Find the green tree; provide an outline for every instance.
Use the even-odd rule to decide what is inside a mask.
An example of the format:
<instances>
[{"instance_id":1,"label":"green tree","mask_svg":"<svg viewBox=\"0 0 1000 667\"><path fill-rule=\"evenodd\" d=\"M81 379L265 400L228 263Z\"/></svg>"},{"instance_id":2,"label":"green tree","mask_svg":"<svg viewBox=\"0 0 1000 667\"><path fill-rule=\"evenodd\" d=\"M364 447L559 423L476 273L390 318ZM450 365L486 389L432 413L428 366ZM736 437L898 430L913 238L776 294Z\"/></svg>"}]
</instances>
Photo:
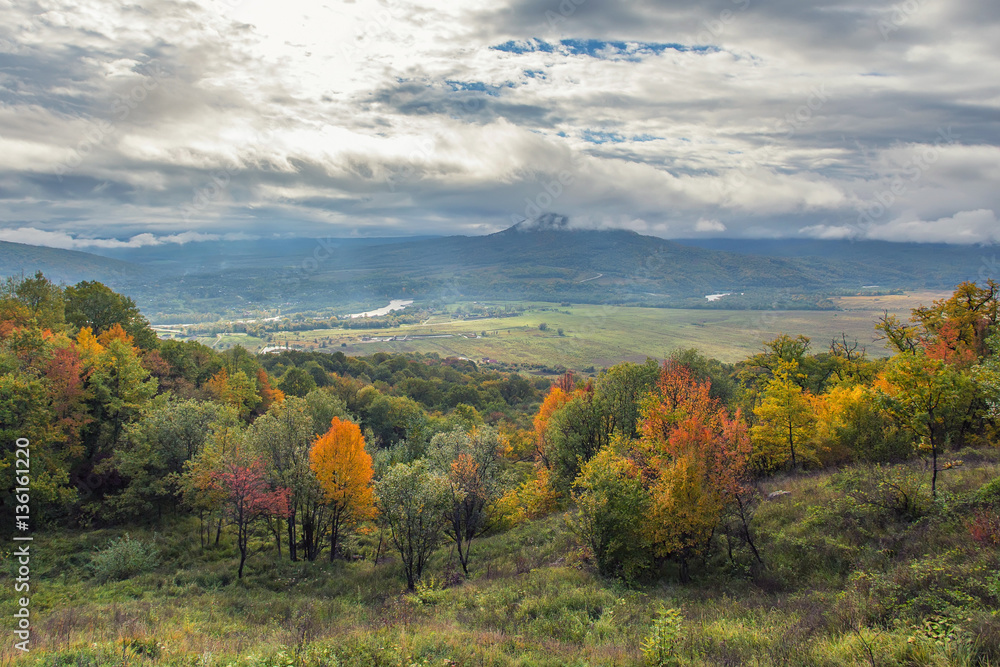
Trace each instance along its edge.
<instances>
[{"instance_id":1,"label":"green tree","mask_svg":"<svg viewBox=\"0 0 1000 667\"><path fill-rule=\"evenodd\" d=\"M65 304L65 320L78 330L89 326L95 334L105 333L117 323L132 337L135 345L141 349L155 349L159 344L158 338L149 326L148 322L131 298L117 293L102 283L94 281L83 281L65 289L63 293Z\"/></svg>"},{"instance_id":2,"label":"green tree","mask_svg":"<svg viewBox=\"0 0 1000 667\"><path fill-rule=\"evenodd\" d=\"M641 473L632 461L615 453L611 447L607 447L585 464L575 482L573 495L577 508L577 513L572 523L574 530L589 547L595 559L599 571L606 576L622 576L633 579L648 563L648 542L644 533L644 522L650 508L650 495L643 486Z\"/></svg>"},{"instance_id":3,"label":"green tree","mask_svg":"<svg viewBox=\"0 0 1000 667\"><path fill-rule=\"evenodd\" d=\"M310 392L316 389L316 383L313 377L306 370L296 367L292 367L287 370L279 381L278 386L286 395L300 397L304 397Z\"/></svg>"},{"instance_id":4,"label":"green tree","mask_svg":"<svg viewBox=\"0 0 1000 667\"><path fill-rule=\"evenodd\" d=\"M87 385L91 395L92 413L98 431L91 452L91 459L96 462L112 452L120 443L126 425L138 417L156 393L157 382L141 364L135 350L124 341L117 339L110 341L107 347L92 358L93 367Z\"/></svg>"},{"instance_id":5,"label":"green tree","mask_svg":"<svg viewBox=\"0 0 1000 667\"><path fill-rule=\"evenodd\" d=\"M545 445L544 459L548 461L552 474L553 489L563 495L567 495L582 466L601 450L610 440L609 418L599 398L588 390L575 396L552 414L545 428Z\"/></svg>"},{"instance_id":6,"label":"green tree","mask_svg":"<svg viewBox=\"0 0 1000 667\"><path fill-rule=\"evenodd\" d=\"M637 437L642 404L643 400L655 386L660 373L659 365L652 359L647 359L644 364L627 362L616 365L601 372L596 383L597 398L609 416L609 429L612 434L620 434L627 438Z\"/></svg>"},{"instance_id":7,"label":"green tree","mask_svg":"<svg viewBox=\"0 0 1000 667\"><path fill-rule=\"evenodd\" d=\"M116 448L111 465L128 483L120 493L106 499L118 516L135 519L148 517L151 511L161 516L164 506L175 504L181 493L182 476L186 464L201 451L214 423L220 419L225 408L217 403L192 400L176 400L159 397L138 419L127 427L125 436Z\"/></svg>"},{"instance_id":8,"label":"green tree","mask_svg":"<svg viewBox=\"0 0 1000 667\"><path fill-rule=\"evenodd\" d=\"M331 391L323 389L317 389L308 393L305 397L314 425L314 434L319 435L325 433L330 427L332 421L335 417L345 421L354 421L347 408L346 404L341 398Z\"/></svg>"},{"instance_id":9,"label":"green tree","mask_svg":"<svg viewBox=\"0 0 1000 667\"><path fill-rule=\"evenodd\" d=\"M323 495L315 475L310 467L309 452L315 438L314 421L307 402L303 398L289 397L275 404L268 412L257 419L247 431L246 440L249 450L260 456L267 464L269 475L275 485L289 490L289 506L287 529L289 556L294 561L298 559L299 523L301 523L301 537L307 559L313 560L318 556L324 521Z\"/></svg>"},{"instance_id":10,"label":"green tree","mask_svg":"<svg viewBox=\"0 0 1000 667\"><path fill-rule=\"evenodd\" d=\"M39 270L33 277L8 277L0 286L0 301L9 300L23 306L35 325L42 329L60 330L65 322L65 306L62 289L47 279Z\"/></svg>"},{"instance_id":11,"label":"green tree","mask_svg":"<svg viewBox=\"0 0 1000 667\"><path fill-rule=\"evenodd\" d=\"M448 481L444 476L429 469L427 463L421 459L409 464L397 463L374 485L378 511L390 532L390 537L401 558L408 587L411 591L420 579L430 556L441 541L445 513L452 503Z\"/></svg>"}]
</instances>

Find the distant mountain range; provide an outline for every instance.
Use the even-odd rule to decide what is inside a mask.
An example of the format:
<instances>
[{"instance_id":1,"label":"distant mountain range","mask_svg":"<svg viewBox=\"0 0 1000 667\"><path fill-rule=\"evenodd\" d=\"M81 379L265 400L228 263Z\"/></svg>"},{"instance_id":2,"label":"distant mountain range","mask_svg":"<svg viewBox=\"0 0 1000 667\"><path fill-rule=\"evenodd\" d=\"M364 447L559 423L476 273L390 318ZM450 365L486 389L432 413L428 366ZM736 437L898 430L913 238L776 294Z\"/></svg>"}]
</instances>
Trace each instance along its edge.
<instances>
[{"instance_id":1,"label":"distant mountain range","mask_svg":"<svg viewBox=\"0 0 1000 667\"><path fill-rule=\"evenodd\" d=\"M118 260L84 252L0 241L0 276L31 275L40 270L50 279L58 283L62 282L70 284L85 280L96 280L111 285L126 286L142 280L143 270L140 265L127 261Z\"/></svg>"},{"instance_id":2,"label":"distant mountain range","mask_svg":"<svg viewBox=\"0 0 1000 667\"><path fill-rule=\"evenodd\" d=\"M566 217L549 214L490 235L362 239L300 239L187 243L99 250L89 253L0 242L0 274L30 273L39 268L56 281L100 280L133 296L149 313L222 312L280 306L286 311L334 311L394 298L433 300L493 299L740 308L798 307L803 308L832 307L827 296L871 290L947 289L964 280L975 280L996 263L993 247L802 240L695 239L672 241L628 231L575 229ZM722 302L706 302L705 294L734 292Z\"/></svg>"}]
</instances>

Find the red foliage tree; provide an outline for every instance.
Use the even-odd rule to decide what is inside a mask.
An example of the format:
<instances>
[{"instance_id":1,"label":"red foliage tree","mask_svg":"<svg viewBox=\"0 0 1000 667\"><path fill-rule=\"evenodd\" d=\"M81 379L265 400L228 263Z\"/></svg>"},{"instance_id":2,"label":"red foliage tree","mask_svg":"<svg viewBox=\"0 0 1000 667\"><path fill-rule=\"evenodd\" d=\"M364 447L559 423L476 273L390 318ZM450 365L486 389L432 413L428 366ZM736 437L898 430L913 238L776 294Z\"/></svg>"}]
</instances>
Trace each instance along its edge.
<instances>
[{"instance_id":1,"label":"red foliage tree","mask_svg":"<svg viewBox=\"0 0 1000 667\"><path fill-rule=\"evenodd\" d=\"M213 477L216 485L225 494L225 502L230 521L237 529L237 539L240 556L238 577L242 578L244 567L249 554L249 542L253 529L257 523L269 517L287 518L289 514L289 491L285 488L272 489L267 481L265 465L260 459L256 459L245 465L234 460L223 464L221 470L216 471Z\"/></svg>"},{"instance_id":2,"label":"red foliage tree","mask_svg":"<svg viewBox=\"0 0 1000 667\"><path fill-rule=\"evenodd\" d=\"M73 345L55 349L45 365L44 370L56 426L63 435L63 448L74 459L83 455L83 447L81 443L81 431L92 419L87 412L85 386L87 372L77 351Z\"/></svg>"}]
</instances>

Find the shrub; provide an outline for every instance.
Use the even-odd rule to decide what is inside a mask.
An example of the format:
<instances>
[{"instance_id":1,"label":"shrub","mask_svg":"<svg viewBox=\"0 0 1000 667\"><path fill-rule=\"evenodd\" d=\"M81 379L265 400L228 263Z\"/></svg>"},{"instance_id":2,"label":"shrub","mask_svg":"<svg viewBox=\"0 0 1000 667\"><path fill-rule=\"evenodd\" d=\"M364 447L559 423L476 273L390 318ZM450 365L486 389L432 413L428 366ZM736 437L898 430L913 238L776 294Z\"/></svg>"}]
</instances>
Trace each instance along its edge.
<instances>
[{"instance_id":1,"label":"shrub","mask_svg":"<svg viewBox=\"0 0 1000 667\"><path fill-rule=\"evenodd\" d=\"M991 481L986 483L975 492L974 496L974 500L978 503L1000 507L1000 477L997 477Z\"/></svg>"},{"instance_id":2,"label":"shrub","mask_svg":"<svg viewBox=\"0 0 1000 667\"><path fill-rule=\"evenodd\" d=\"M924 485L915 472L904 466L889 467L880 465L876 465L868 469L861 468L841 473L833 487L846 493L858 505L872 510L883 518L910 521L914 521L927 514L931 509L931 499Z\"/></svg>"},{"instance_id":3,"label":"shrub","mask_svg":"<svg viewBox=\"0 0 1000 667\"><path fill-rule=\"evenodd\" d=\"M114 580L123 580L154 569L159 563L159 553L155 546L132 538L127 532L124 537L110 540L107 548L97 553L92 559L90 566L95 578L102 582Z\"/></svg>"},{"instance_id":4,"label":"shrub","mask_svg":"<svg viewBox=\"0 0 1000 667\"><path fill-rule=\"evenodd\" d=\"M650 499L642 484L640 472L631 461L614 453L610 448L606 448L584 466L574 485L574 495L579 511L573 523L574 530L592 551L599 571L606 576L621 575L630 580L645 567L648 555L642 530L643 518L648 514Z\"/></svg>"},{"instance_id":5,"label":"shrub","mask_svg":"<svg viewBox=\"0 0 1000 667\"><path fill-rule=\"evenodd\" d=\"M682 616L678 610L671 608L662 608L657 619L655 620L650 633L642 644L642 650L646 663L650 667L664 667L680 664L680 644L683 637Z\"/></svg>"}]
</instances>

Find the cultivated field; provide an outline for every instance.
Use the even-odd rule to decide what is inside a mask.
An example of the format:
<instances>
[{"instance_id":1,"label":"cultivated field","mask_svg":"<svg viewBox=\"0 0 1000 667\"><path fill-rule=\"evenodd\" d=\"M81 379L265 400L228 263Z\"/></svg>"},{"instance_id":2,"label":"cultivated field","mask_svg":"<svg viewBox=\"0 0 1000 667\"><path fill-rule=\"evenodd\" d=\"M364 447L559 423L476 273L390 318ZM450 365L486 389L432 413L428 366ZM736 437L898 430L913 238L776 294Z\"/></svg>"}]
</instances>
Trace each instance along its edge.
<instances>
[{"instance_id":1,"label":"cultivated field","mask_svg":"<svg viewBox=\"0 0 1000 667\"><path fill-rule=\"evenodd\" d=\"M526 310L516 317L463 320L452 319L448 314L436 315L422 322L390 329L365 330L323 329L300 332L277 332L270 345L287 345L299 349L339 350L349 355L365 355L377 352L435 352L443 356L462 356L479 361L485 358L511 363L534 363L578 369L607 366L626 360L642 360L649 356L661 358L673 349L693 347L710 356L732 363L760 349L763 342L781 333L810 336L817 351L825 348L843 333L861 343L873 357L888 353L876 339L875 324L885 309L906 318L911 308L948 295L932 291L895 296L867 297L843 297L836 300L840 311L764 311L648 308L589 305L562 306L540 303L520 303ZM219 348L239 343L254 350L265 346L259 338L222 336L200 339Z\"/></svg>"}]
</instances>

